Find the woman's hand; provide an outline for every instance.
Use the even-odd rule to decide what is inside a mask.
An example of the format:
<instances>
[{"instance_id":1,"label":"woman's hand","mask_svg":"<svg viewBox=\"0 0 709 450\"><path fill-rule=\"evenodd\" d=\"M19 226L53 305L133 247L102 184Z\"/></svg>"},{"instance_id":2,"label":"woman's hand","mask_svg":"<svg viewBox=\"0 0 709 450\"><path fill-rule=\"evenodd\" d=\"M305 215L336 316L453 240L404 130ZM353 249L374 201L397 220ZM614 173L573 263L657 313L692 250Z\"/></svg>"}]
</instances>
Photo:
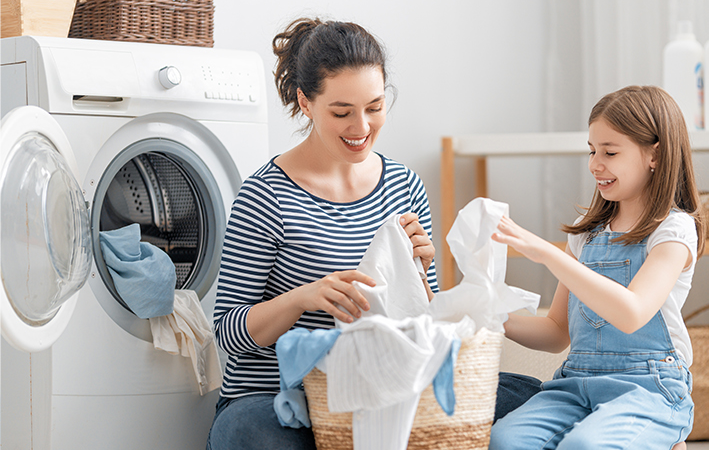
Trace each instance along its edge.
<instances>
[{"instance_id":1,"label":"woman's hand","mask_svg":"<svg viewBox=\"0 0 709 450\"><path fill-rule=\"evenodd\" d=\"M508 217L502 217L498 225L498 232L492 235L492 239L497 242L509 245L524 256L534 262L539 263L544 263L543 258L548 249L552 244L521 227Z\"/></svg>"},{"instance_id":2,"label":"woman's hand","mask_svg":"<svg viewBox=\"0 0 709 450\"><path fill-rule=\"evenodd\" d=\"M435 255L435 248L430 239L428 234L420 223L416 213L411 212L401 215L400 222L413 245L413 258L420 257L425 272L427 272L432 262Z\"/></svg>"},{"instance_id":3,"label":"woman's hand","mask_svg":"<svg viewBox=\"0 0 709 450\"><path fill-rule=\"evenodd\" d=\"M291 293L297 295L300 300L300 307L305 311L313 311L322 310L343 322L349 323L353 322L353 317L359 318L362 310L366 311L370 308L369 304L362 294L353 286L352 281L358 281L372 287L376 284L372 278L356 270L348 270L330 274L314 282L296 288Z\"/></svg>"}]
</instances>

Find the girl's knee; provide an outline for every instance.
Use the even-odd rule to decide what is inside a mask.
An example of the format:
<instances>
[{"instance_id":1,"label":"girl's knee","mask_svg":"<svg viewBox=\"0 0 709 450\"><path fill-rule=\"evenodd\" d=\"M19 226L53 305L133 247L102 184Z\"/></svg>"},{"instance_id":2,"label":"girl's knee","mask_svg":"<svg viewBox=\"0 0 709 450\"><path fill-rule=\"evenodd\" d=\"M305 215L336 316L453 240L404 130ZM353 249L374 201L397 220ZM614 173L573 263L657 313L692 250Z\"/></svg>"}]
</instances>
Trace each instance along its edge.
<instances>
[{"instance_id":1,"label":"girl's knee","mask_svg":"<svg viewBox=\"0 0 709 450\"><path fill-rule=\"evenodd\" d=\"M525 449L525 439L519 435L515 427L507 427L503 421L498 421L492 428L490 438L489 450L504 450Z\"/></svg>"},{"instance_id":2,"label":"girl's knee","mask_svg":"<svg viewBox=\"0 0 709 450\"><path fill-rule=\"evenodd\" d=\"M559 450L593 450L598 448L598 442L591 437L583 433L575 432L571 432L565 436L556 448Z\"/></svg>"}]
</instances>

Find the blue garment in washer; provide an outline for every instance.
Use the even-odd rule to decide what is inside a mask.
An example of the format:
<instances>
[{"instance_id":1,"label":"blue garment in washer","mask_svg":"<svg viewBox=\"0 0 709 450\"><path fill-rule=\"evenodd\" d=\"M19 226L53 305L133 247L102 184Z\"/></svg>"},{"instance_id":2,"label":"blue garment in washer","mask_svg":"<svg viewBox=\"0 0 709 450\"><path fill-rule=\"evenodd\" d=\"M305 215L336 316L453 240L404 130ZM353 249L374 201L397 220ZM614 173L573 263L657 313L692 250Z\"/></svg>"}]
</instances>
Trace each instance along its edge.
<instances>
[{"instance_id":1,"label":"blue garment in washer","mask_svg":"<svg viewBox=\"0 0 709 450\"><path fill-rule=\"evenodd\" d=\"M116 289L121 298L126 304L139 318L146 319L171 314L173 311L176 276L174 263L164 251L154 245L140 241L140 226L136 223L116 230L99 232L99 240L102 253Z\"/></svg>"}]
</instances>

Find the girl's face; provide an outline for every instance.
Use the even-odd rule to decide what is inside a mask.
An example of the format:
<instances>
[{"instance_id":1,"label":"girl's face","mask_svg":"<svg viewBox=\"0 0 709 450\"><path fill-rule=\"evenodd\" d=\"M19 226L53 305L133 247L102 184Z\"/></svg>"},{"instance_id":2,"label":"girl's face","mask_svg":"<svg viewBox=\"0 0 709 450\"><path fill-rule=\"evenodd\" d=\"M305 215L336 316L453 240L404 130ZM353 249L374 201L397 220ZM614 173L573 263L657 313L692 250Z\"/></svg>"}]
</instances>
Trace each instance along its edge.
<instances>
[{"instance_id":1,"label":"girl's face","mask_svg":"<svg viewBox=\"0 0 709 450\"><path fill-rule=\"evenodd\" d=\"M653 175L651 171L656 164L652 150L642 148L627 136L615 130L601 117L589 125L589 141L590 153L588 165L590 171L596 180L598 189L602 197L608 201L645 204L644 190Z\"/></svg>"},{"instance_id":2,"label":"girl's face","mask_svg":"<svg viewBox=\"0 0 709 450\"><path fill-rule=\"evenodd\" d=\"M313 129L309 138L315 139L318 148L322 148L335 159L354 163L364 161L371 151L386 118L386 109L383 74L379 67L366 67L361 69L346 70L324 80L323 92L310 101L298 90L298 96L301 109L305 115L313 121Z\"/></svg>"}]
</instances>

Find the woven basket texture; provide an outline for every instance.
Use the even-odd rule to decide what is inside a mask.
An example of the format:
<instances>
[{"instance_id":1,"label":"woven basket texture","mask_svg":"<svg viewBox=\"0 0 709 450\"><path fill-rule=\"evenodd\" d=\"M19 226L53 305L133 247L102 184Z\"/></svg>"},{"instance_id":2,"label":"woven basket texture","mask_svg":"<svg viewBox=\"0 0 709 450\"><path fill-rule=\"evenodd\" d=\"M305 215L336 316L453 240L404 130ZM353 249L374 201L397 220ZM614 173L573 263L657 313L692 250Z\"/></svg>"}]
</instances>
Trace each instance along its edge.
<instances>
[{"instance_id":1,"label":"woven basket texture","mask_svg":"<svg viewBox=\"0 0 709 450\"><path fill-rule=\"evenodd\" d=\"M77 2L69 34L69 38L76 38L125 41L164 44L213 47L213 26L214 8L212 0L153 0L149 1L129 0L87 0Z\"/></svg>"},{"instance_id":2,"label":"woven basket texture","mask_svg":"<svg viewBox=\"0 0 709 450\"><path fill-rule=\"evenodd\" d=\"M492 332L483 328L472 337L462 341L455 369L454 386L456 401L455 412L453 416L446 415L439 406L430 385L422 393L409 439L408 449L424 450L445 449L483 450L488 448L491 427L494 415L500 356L503 337L502 333ZM352 413L330 413L327 404L327 375L315 369L303 379L312 426L318 450L353 449L352 432Z\"/></svg>"},{"instance_id":3,"label":"woven basket texture","mask_svg":"<svg viewBox=\"0 0 709 450\"><path fill-rule=\"evenodd\" d=\"M694 414L694 428L687 439L696 441L703 440L709 440L709 326L687 326L692 344L694 357L690 370L693 376L693 390L691 395L695 405Z\"/></svg>"}]
</instances>

